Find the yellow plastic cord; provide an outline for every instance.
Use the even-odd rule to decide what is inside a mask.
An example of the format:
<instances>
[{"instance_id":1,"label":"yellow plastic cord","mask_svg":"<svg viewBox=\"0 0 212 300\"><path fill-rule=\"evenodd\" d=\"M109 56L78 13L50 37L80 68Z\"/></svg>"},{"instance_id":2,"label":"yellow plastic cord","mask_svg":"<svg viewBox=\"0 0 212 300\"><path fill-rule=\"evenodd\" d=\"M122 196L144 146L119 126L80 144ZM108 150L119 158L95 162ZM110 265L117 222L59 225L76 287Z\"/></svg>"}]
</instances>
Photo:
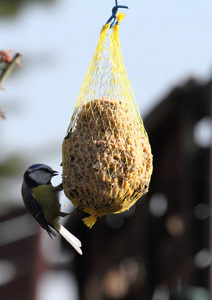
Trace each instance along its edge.
<instances>
[{"instance_id":1,"label":"yellow plastic cord","mask_svg":"<svg viewBox=\"0 0 212 300\"><path fill-rule=\"evenodd\" d=\"M117 22L119 23L124 19L126 15L124 13L120 12L118 12L117 15Z\"/></svg>"},{"instance_id":2,"label":"yellow plastic cord","mask_svg":"<svg viewBox=\"0 0 212 300\"><path fill-rule=\"evenodd\" d=\"M92 215L91 216L83 218L83 221L85 225L91 229L96 222L97 218L96 216Z\"/></svg>"}]
</instances>

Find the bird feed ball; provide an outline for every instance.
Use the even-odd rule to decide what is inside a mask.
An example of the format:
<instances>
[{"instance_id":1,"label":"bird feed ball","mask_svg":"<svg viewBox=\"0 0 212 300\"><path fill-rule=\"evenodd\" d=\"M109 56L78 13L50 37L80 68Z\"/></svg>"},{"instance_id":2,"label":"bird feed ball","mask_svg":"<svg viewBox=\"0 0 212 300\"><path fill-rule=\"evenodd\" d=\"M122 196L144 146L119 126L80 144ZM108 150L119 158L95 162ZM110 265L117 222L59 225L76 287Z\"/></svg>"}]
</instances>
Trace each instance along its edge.
<instances>
[{"instance_id":1,"label":"bird feed ball","mask_svg":"<svg viewBox=\"0 0 212 300\"><path fill-rule=\"evenodd\" d=\"M152 172L152 156L149 141L141 119L134 112L129 104L120 100L107 97L102 97L92 100L82 106L77 116L75 128L68 134L63 143L63 186L66 195L77 208L91 215L90 217L84 219L85 225L92 227L98 217L108 214L120 213L128 209L143 195L147 193Z\"/></svg>"}]
</instances>

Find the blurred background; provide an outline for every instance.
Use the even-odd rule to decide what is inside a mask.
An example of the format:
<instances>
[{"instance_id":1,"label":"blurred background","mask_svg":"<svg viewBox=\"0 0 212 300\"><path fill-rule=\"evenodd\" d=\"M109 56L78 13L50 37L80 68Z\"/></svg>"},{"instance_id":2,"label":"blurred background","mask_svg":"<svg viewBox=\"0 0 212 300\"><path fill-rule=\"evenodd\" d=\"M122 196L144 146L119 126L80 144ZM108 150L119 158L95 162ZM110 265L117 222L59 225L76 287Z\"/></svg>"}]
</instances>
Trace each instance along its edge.
<instances>
[{"instance_id":1,"label":"blurred background","mask_svg":"<svg viewBox=\"0 0 212 300\"><path fill-rule=\"evenodd\" d=\"M156 300L211 300L212 284L211 273L211 201L212 157L211 153L212 135L211 107L212 97L211 68L212 60L211 18L212 4L210 0L176 1L119 1L119 5L128 5L130 10L122 10L127 16L121 24L120 37L125 66L136 96L142 117L149 136L154 158L154 170L149 193L126 213L104 217L89 231L81 221L81 215L75 215L67 219L64 224L82 241L84 256L77 255L69 245L58 237L52 241L27 212L23 205L20 190L23 172L33 163L45 163L61 173L61 146L86 72L95 50L101 28L110 16L114 1L38 0L0 0L0 50L11 49L22 54L21 69L16 68L4 84L4 90L0 90L0 109L5 112L6 120L0 119L0 293L3 300L113 300L137 299ZM62 195L61 199L63 210L73 211L72 203ZM57 185L62 181L60 175L52 181Z\"/></svg>"}]
</instances>

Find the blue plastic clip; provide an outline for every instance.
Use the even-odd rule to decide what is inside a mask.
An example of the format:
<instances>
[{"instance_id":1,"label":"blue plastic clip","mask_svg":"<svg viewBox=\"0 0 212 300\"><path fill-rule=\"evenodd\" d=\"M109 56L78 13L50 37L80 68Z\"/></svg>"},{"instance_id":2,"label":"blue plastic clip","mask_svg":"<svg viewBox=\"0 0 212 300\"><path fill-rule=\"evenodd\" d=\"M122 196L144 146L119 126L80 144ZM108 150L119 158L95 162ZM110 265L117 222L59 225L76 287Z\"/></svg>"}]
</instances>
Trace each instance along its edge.
<instances>
[{"instance_id":1,"label":"blue plastic clip","mask_svg":"<svg viewBox=\"0 0 212 300\"><path fill-rule=\"evenodd\" d=\"M112 9L112 14L111 16L106 23L107 24L113 20L113 21L110 26L111 29L117 22L117 18L116 16L119 8L123 8L127 9L130 7L126 6L118 5L118 0L115 0L115 5Z\"/></svg>"}]
</instances>

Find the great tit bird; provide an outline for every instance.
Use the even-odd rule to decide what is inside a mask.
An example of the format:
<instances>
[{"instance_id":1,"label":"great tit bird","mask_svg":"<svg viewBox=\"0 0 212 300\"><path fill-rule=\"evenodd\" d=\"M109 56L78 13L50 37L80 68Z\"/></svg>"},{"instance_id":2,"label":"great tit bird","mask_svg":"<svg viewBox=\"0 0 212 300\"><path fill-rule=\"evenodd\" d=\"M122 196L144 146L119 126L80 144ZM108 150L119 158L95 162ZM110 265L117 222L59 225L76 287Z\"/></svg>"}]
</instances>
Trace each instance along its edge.
<instances>
[{"instance_id":1,"label":"great tit bird","mask_svg":"<svg viewBox=\"0 0 212 300\"><path fill-rule=\"evenodd\" d=\"M60 211L61 207L59 200L59 193L62 189L62 184L56 187L51 184L52 177L58 175L58 172L53 170L52 168L44 164L34 164L28 168L24 174L23 179L22 190L22 195L25 206L35 219L47 232L51 238L56 235L53 229L60 233L73 247L79 254L82 254L81 246L81 242L72 234L64 227L60 223L60 216L66 216L67 214Z\"/></svg>"}]
</instances>

